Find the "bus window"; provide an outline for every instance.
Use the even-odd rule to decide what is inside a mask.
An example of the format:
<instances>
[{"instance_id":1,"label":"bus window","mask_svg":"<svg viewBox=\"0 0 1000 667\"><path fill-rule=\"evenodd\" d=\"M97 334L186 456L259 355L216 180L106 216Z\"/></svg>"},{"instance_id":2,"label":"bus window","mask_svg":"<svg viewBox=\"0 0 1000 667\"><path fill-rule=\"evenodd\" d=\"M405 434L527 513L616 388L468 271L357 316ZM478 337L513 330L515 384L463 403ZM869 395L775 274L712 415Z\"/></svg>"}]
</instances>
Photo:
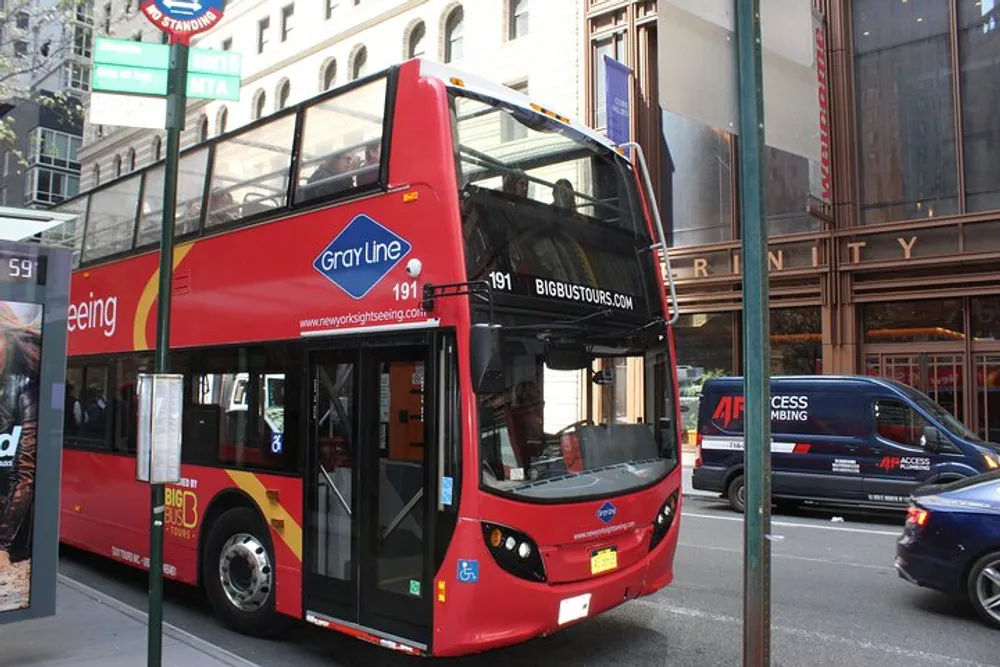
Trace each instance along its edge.
<instances>
[{"instance_id":1,"label":"bus window","mask_svg":"<svg viewBox=\"0 0 1000 667\"><path fill-rule=\"evenodd\" d=\"M213 194L204 226L210 227L232 219L247 217L285 205L286 187L295 126L295 115L285 115L226 139L217 145L210 182Z\"/></svg>"},{"instance_id":2,"label":"bus window","mask_svg":"<svg viewBox=\"0 0 1000 667\"><path fill-rule=\"evenodd\" d=\"M304 113L298 184L295 195L295 203L328 197L378 182L379 177L387 81L384 77L309 107Z\"/></svg>"}]
</instances>

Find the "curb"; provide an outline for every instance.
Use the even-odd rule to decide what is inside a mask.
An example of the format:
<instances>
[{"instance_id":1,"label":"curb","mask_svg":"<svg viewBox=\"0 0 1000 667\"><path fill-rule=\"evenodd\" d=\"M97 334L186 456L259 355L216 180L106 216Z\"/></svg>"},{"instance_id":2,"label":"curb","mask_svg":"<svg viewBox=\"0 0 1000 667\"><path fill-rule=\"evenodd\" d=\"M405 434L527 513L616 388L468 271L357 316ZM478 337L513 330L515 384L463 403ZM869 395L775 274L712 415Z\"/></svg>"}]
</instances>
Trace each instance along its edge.
<instances>
[{"instance_id":1,"label":"curb","mask_svg":"<svg viewBox=\"0 0 1000 667\"><path fill-rule=\"evenodd\" d=\"M206 640L164 621L162 633L232 667L262 667ZM58 582L106 606L143 624L148 626L148 614L126 603L85 584L60 573L57 577Z\"/></svg>"}]
</instances>

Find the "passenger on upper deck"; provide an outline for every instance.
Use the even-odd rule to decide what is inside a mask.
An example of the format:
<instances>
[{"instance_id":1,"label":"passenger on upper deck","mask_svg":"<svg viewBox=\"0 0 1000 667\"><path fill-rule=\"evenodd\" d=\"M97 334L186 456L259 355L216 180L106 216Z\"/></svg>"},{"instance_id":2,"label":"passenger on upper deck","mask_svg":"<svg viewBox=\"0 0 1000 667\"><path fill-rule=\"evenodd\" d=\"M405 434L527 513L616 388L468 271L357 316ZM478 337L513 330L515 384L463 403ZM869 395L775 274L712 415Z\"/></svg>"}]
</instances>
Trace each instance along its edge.
<instances>
[{"instance_id":1,"label":"passenger on upper deck","mask_svg":"<svg viewBox=\"0 0 1000 667\"><path fill-rule=\"evenodd\" d=\"M529 181L526 175L522 173L506 173L503 177L503 192L507 194L522 198L528 198Z\"/></svg>"},{"instance_id":2,"label":"passenger on upper deck","mask_svg":"<svg viewBox=\"0 0 1000 667\"><path fill-rule=\"evenodd\" d=\"M308 178L307 183L302 189L304 193L303 199L312 199L332 194L345 189L354 185L354 180L343 176L358 166L357 157L348 152L339 152L327 157Z\"/></svg>"},{"instance_id":3,"label":"passenger on upper deck","mask_svg":"<svg viewBox=\"0 0 1000 667\"><path fill-rule=\"evenodd\" d=\"M553 190L553 204L557 207L572 211L576 210L575 194L571 182L565 178L561 178L554 183Z\"/></svg>"}]
</instances>

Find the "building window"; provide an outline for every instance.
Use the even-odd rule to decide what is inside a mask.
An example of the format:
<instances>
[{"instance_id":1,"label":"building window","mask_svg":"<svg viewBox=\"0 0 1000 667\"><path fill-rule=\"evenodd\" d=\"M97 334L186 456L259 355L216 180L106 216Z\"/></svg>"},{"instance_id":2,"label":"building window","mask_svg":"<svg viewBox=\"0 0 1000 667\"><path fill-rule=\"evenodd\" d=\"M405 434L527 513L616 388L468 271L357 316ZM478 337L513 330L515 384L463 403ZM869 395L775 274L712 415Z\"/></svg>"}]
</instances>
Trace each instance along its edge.
<instances>
[{"instance_id":1,"label":"building window","mask_svg":"<svg viewBox=\"0 0 1000 667\"><path fill-rule=\"evenodd\" d=\"M950 29L949 3L923 2L885 2L881 0L859 0L853 4L861 184L862 221L867 224L908 219L925 218L958 213L958 197Z\"/></svg>"},{"instance_id":2,"label":"building window","mask_svg":"<svg viewBox=\"0 0 1000 667\"><path fill-rule=\"evenodd\" d=\"M202 115L199 120L198 133L198 141L203 142L208 139L209 123L207 115Z\"/></svg>"},{"instance_id":3,"label":"building window","mask_svg":"<svg viewBox=\"0 0 1000 667\"><path fill-rule=\"evenodd\" d=\"M337 66L336 60L332 59L327 62L322 71L321 91L329 90L334 87L336 78Z\"/></svg>"},{"instance_id":4,"label":"building window","mask_svg":"<svg viewBox=\"0 0 1000 667\"><path fill-rule=\"evenodd\" d=\"M270 28L270 18L267 17L259 21L258 26L258 54L263 53L265 47L269 40Z\"/></svg>"},{"instance_id":5,"label":"building window","mask_svg":"<svg viewBox=\"0 0 1000 667\"><path fill-rule=\"evenodd\" d=\"M445 45L444 62L449 63L463 58L464 10L461 5L452 10L445 23Z\"/></svg>"},{"instance_id":6,"label":"building window","mask_svg":"<svg viewBox=\"0 0 1000 667\"><path fill-rule=\"evenodd\" d=\"M1000 209L1000 122L995 111L1000 104L996 82L1000 76L1000 33L997 29L1000 18L1000 9L994 1L958 0L958 47L961 93L961 111L966 203L967 212L977 212Z\"/></svg>"},{"instance_id":7,"label":"building window","mask_svg":"<svg viewBox=\"0 0 1000 667\"><path fill-rule=\"evenodd\" d=\"M527 137L527 127L516 119L509 113L503 111L500 115L501 129L500 133L502 142L510 142L519 140ZM521 81L508 86L516 92L528 95L528 85L527 81Z\"/></svg>"},{"instance_id":8,"label":"building window","mask_svg":"<svg viewBox=\"0 0 1000 667\"><path fill-rule=\"evenodd\" d=\"M770 372L771 376L788 375L803 375L822 374L822 328L820 307L775 308L770 311Z\"/></svg>"},{"instance_id":9,"label":"building window","mask_svg":"<svg viewBox=\"0 0 1000 667\"><path fill-rule=\"evenodd\" d=\"M254 121L263 117L266 101L266 94L263 90L259 90L255 96L253 101L252 118Z\"/></svg>"},{"instance_id":10,"label":"building window","mask_svg":"<svg viewBox=\"0 0 1000 667\"><path fill-rule=\"evenodd\" d=\"M63 83L68 88L80 91L85 91L89 90L90 74L90 66L72 62L65 65L63 71Z\"/></svg>"},{"instance_id":11,"label":"building window","mask_svg":"<svg viewBox=\"0 0 1000 667\"><path fill-rule=\"evenodd\" d=\"M286 79L279 84L276 95L277 101L276 109L279 110L283 109L287 107L290 94L290 82Z\"/></svg>"},{"instance_id":12,"label":"building window","mask_svg":"<svg viewBox=\"0 0 1000 667\"><path fill-rule=\"evenodd\" d=\"M29 152L29 163L35 163L72 170L80 170L80 165L78 155L82 142L80 137L45 128L37 128L32 134Z\"/></svg>"},{"instance_id":13,"label":"building window","mask_svg":"<svg viewBox=\"0 0 1000 667\"><path fill-rule=\"evenodd\" d=\"M289 36L293 29L294 7L294 3L283 7L281 14L281 41L283 42L287 41Z\"/></svg>"},{"instance_id":14,"label":"building window","mask_svg":"<svg viewBox=\"0 0 1000 667\"><path fill-rule=\"evenodd\" d=\"M509 0L508 5L508 39L511 40L517 39L528 34L529 18L528 6L529 0Z\"/></svg>"},{"instance_id":15,"label":"building window","mask_svg":"<svg viewBox=\"0 0 1000 667\"><path fill-rule=\"evenodd\" d=\"M233 41L231 37L223 40L221 44L221 50L226 51L232 51Z\"/></svg>"},{"instance_id":16,"label":"building window","mask_svg":"<svg viewBox=\"0 0 1000 667\"><path fill-rule=\"evenodd\" d=\"M79 175L41 168L36 168L27 172L27 181L26 193L28 201L46 204L54 204L76 196L79 192Z\"/></svg>"},{"instance_id":17,"label":"building window","mask_svg":"<svg viewBox=\"0 0 1000 667\"><path fill-rule=\"evenodd\" d=\"M29 30L30 17L28 13L23 11L17 12L16 21L16 25L17 29L22 30Z\"/></svg>"},{"instance_id":18,"label":"building window","mask_svg":"<svg viewBox=\"0 0 1000 667\"><path fill-rule=\"evenodd\" d=\"M338 8L339 4L339 0L326 0L325 18L329 20L332 16L334 11Z\"/></svg>"},{"instance_id":19,"label":"building window","mask_svg":"<svg viewBox=\"0 0 1000 667\"><path fill-rule=\"evenodd\" d=\"M14 44L14 51L15 57L22 58L27 57L28 51L28 43L22 40L17 40Z\"/></svg>"},{"instance_id":20,"label":"building window","mask_svg":"<svg viewBox=\"0 0 1000 667\"><path fill-rule=\"evenodd\" d=\"M120 155L116 155L113 162L114 174L116 178L122 176L122 159Z\"/></svg>"},{"instance_id":21,"label":"building window","mask_svg":"<svg viewBox=\"0 0 1000 667\"><path fill-rule=\"evenodd\" d=\"M162 138L158 136L153 138L152 149L153 161L155 162L160 160L162 156Z\"/></svg>"},{"instance_id":22,"label":"building window","mask_svg":"<svg viewBox=\"0 0 1000 667\"><path fill-rule=\"evenodd\" d=\"M127 160L128 170L130 173L136 169L136 152L134 148L130 148L127 155Z\"/></svg>"},{"instance_id":23,"label":"building window","mask_svg":"<svg viewBox=\"0 0 1000 667\"><path fill-rule=\"evenodd\" d=\"M965 323L963 303L960 298L884 302L864 304L862 314L864 333L864 342L869 344L892 343L922 343L938 341L960 342L965 339Z\"/></svg>"},{"instance_id":24,"label":"building window","mask_svg":"<svg viewBox=\"0 0 1000 667\"><path fill-rule=\"evenodd\" d=\"M366 47L362 46L357 50L352 63L352 79L357 79L363 76L367 73L367 51Z\"/></svg>"},{"instance_id":25,"label":"building window","mask_svg":"<svg viewBox=\"0 0 1000 667\"><path fill-rule=\"evenodd\" d=\"M407 47L407 58L423 57L425 54L426 25L420 20L412 29L409 35Z\"/></svg>"},{"instance_id":26,"label":"building window","mask_svg":"<svg viewBox=\"0 0 1000 667\"><path fill-rule=\"evenodd\" d=\"M218 111L217 120L217 136L225 133L227 127L228 115L228 110L226 106L222 106Z\"/></svg>"},{"instance_id":27,"label":"building window","mask_svg":"<svg viewBox=\"0 0 1000 667\"><path fill-rule=\"evenodd\" d=\"M79 0L76 4L76 20L87 25L93 25L94 15L94 0Z\"/></svg>"},{"instance_id":28,"label":"building window","mask_svg":"<svg viewBox=\"0 0 1000 667\"><path fill-rule=\"evenodd\" d=\"M100 169L99 165L95 164L93 168L92 173L93 187L100 185L101 180L101 176Z\"/></svg>"}]
</instances>

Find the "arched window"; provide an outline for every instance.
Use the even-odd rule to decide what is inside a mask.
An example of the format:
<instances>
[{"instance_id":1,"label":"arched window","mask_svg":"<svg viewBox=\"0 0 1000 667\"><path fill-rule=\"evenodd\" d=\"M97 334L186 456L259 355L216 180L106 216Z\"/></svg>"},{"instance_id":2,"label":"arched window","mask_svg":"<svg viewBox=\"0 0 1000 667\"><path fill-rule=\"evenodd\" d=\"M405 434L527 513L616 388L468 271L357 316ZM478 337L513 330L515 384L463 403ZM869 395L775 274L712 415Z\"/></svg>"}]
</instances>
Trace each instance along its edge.
<instances>
[{"instance_id":1,"label":"arched window","mask_svg":"<svg viewBox=\"0 0 1000 667\"><path fill-rule=\"evenodd\" d=\"M321 80L321 91L327 91L334 87L336 79L337 69L337 64L335 59L330 59L325 65L322 71Z\"/></svg>"},{"instance_id":2,"label":"arched window","mask_svg":"<svg viewBox=\"0 0 1000 667\"><path fill-rule=\"evenodd\" d=\"M122 175L122 159L120 155L116 155L113 162L114 174L115 177L118 177Z\"/></svg>"},{"instance_id":3,"label":"arched window","mask_svg":"<svg viewBox=\"0 0 1000 667\"><path fill-rule=\"evenodd\" d=\"M128 170L130 173L136 169L136 152L134 148L130 148L127 155L128 156L127 160Z\"/></svg>"},{"instance_id":4,"label":"arched window","mask_svg":"<svg viewBox=\"0 0 1000 667\"><path fill-rule=\"evenodd\" d=\"M462 6L458 6L453 9L446 20L445 27L444 62L448 63L463 58L464 26L464 11Z\"/></svg>"},{"instance_id":5,"label":"arched window","mask_svg":"<svg viewBox=\"0 0 1000 667\"><path fill-rule=\"evenodd\" d=\"M426 27L422 21L416 24L410 32L407 47L407 58L422 57L426 53L425 49Z\"/></svg>"},{"instance_id":6,"label":"arched window","mask_svg":"<svg viewBox=\"0 0 1000 667\"><path fill-rule=\"evenodd\" d=\"M162 141L161 137L157 136L153 138L152 147L152 161L155 162L160 160L162 156Z\"/></svg>"},{"instance_id":7,"label":"arched window","mask_svg":"<svg viewBox=\"0 0 1000 667\"><path fill-rule=\"evenodd\" d=\"M367 51L366 47L362 46L356 51L352 64L352 79L357 79L363 76L367 73Z\"/></svg>"},{"instance_id":8,"label":"arched window","mask_svg":"<svg viewBox=\"0 0 1000 667\"><path fill-rule=\"evenodd\" d=\"M279 110L283 109L287 106L290 94L290 82L285 78L278 86L276 94L277 102L276 109Z\"/></svg>"},{"instance_id":9,"label":"arched window","mask_svg":"<svg viewBox=\"0 0 1000 667\"><path fill-rule=\"evenodd\" d=\"M199 120L198 137L198 142L203 142L207 140L208 136L209 128L209 123L207 115L202 115Z\"/></svg>"},{"instance_id":10,"label":"arched window","mask_svg":"<svg viewBox=\"0 0 1000 667\"><path fill-rule=\"evenodd\" d=\"M225 133L228 119L228 110L226 106L222 106L218 111L216 124L217 126L217 136Z\"/></svg>"},{"instance_id":11,"label":"arched window","mask_svg":"<svg viewBox=\"0 0 1000 667\"><path fill-rule=\"evenodd\" d=\"M97 164L95 164L92 171L93 179L93 187L99 186L101 177L100 172L100 166Z\"/></svg>"},{"instance_id":12,"label":"arched window","mask_svg":"<svg viewBox=\"0 0 1000 667\"><path fill-rule=\"evenodd\" d=\"M260 119L263 115L266 102L266 93L262 90L258 90L253 100L252 120Z\"/></svg>"}]
</instances>

